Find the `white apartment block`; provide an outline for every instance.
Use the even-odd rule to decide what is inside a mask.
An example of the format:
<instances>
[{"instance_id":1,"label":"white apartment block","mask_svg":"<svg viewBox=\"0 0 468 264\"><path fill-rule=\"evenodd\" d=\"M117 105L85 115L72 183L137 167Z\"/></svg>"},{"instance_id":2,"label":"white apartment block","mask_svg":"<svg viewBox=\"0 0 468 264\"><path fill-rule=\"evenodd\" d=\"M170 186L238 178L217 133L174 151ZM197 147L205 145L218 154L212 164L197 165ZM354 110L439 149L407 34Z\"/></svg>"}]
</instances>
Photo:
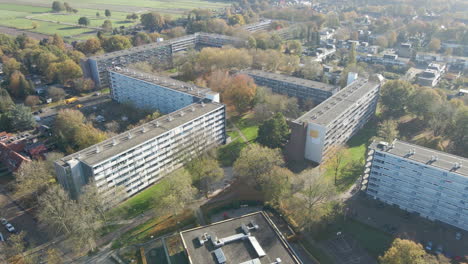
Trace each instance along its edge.
<instances>
[{"instance_id":1,"label":"white apartment block","mask_svg":"<svg viewBox=\"0 0 468 264\"><path fill-rule=\"evenodd\" d=\"M107 70L116 67L125 67L133 63L145 61L146 62L157 62L163 65L171 63L173 54L178 52L183 51L201 46L221 47L227 45L241 46L245 42L241 39L229 36L205 33L195 33L197 34L188 35L178 38L171 39L167 41L157 42L130 48L125 50L112 52L101 55L92 56L82 60L80 63L85 77L93 79L97 87L107 87L109 84Z\"/></svg>"},{"instance_id":2,"label":"white apartment block","mask_svg":"<svg viewBox=\"0 0 468 264\"><path fill-rule=\"evenodd\" d=\"M359 78L308 112L291 123L292 130L290 142L288 144L286 150L290 158L297 160L305 159L317 163L321 163L333 152L334 146L343 145L365 125L374 115L379 97L380 83L370 81L362 78Z\"/></svg>"},{"instance_id":3,"label":"white apartment block","mask_svg":"<svg viewBox=\"0 0 468 264\"><path fill-rule=\"evenodd\" d=\"M431 220L437 220L468 231L468 170L466 166L468 159L397 140L391 143L381 142L374 142L370 145L369 149L364 182L367 186L367 193L374 198L389 204L395 205L404 210L416 213Z\"/></svg>"},{"instance_id":4,"label":"white apartment block","mask_svg":"<svg viewBox=\"0 0 468 264\"><path fill-rule=\"evenodd\" d=\"M177 85L184 84L196 89L191 85L164 78L159 76L140 75L126 70L109 72L116 85L111 86L113 99L134 103L138 107L150 107L153 102L152 110L160 107L170 113L164 116L61 159L55 162L55 167L59 183L74 197L79 197L81 187L88 184L94 184L98 187L100 192L110 192L119 186L124 188L129 197L157 181L167 174L182 166L185 161L205 150L213 146L225 143L226 138L225 125L226 114L224 105L216 102L217 94L206 91L198 97L196 91L192 94L180 92L185 88ZM140 93L150 99L139 103L140 97L134 96L126 96L124 92L125 87L133 93ZM159 94L169 93L172 98L168 101L164 102L158 99ZM160 80L171 81L165 87ZM150 78L160 78L154 81Z\"/></svg>"}]
</instances>

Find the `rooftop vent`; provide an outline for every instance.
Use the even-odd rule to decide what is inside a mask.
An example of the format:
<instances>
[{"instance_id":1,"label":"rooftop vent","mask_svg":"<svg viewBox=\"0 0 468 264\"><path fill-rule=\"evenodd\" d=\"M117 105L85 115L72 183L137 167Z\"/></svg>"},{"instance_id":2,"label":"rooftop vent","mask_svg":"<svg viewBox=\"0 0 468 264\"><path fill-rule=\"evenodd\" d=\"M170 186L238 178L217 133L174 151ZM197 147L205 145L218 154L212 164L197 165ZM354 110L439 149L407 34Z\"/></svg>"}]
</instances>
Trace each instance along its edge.
<instances>
[{"instance_id":1,"label":"rooftop vent","mask_svg":"<svg viewBox=\"0 0 468 264\"><path fill-rule=\"evenodd\" d=\"M415 149L410 149L407 154L409 156L411 156L415 154Z\"/></svg>"},{"instance_id":2,"label":"rooftop vent","mask_svg":"<svg viewBox=\"0 0 468 264\"><path fill-rule=\"evenodd\" d=\"M184 111L182 111L179 113L181 117L185 115Z\"/></svg>"},{"instance_id":3,"label":"rooftop vent","mask_svg":"<svg viewBox=\"0 0 468 264\"><path fill-rule=\"evenodd\" d=\"M130 139L133 137L133 136L130 131L129 133L128 131L127 138Z\"/></svg>"},{"instance_id":4,"label":"rooftop vent","mask_svg":"<svg viewBox=\"0 0 468 264\"><path fill-rule=\"evenodd\" d=\"M113 146L117 145L117 140L115 139L112 140L112 144Z\"/></svg>"},{"instance_id":5,"label":"rooftop vent","mask_svg":"<svg viewBox=\"0 0 468 264\"><path fill-rule=\"evenodd\" d=\"M159 121L156 121L154 124L155 127L159 127L160 126Z\"/></svg>"},{"instance_id":6,"label":"rooftop vent","mask_svg":"<svg viewBox=\"0 0 468 264\"><path fill-rule=\"evenodd\" d=\"M99 153L101 150L100 146L97 145L96 148L96 153Z\"/></svg>"},{"instance_id":7,"label":"rooftop vent","mask_svg":"<svg viewBox=\"0 0 468 264\"><path fill-rule=\"evenodd\" d=\"M172 116L168 116L167 120L170 122L171 120L172 122L174 118Z\"/></svg>"},{"instance_id":8,"label":"rooftop vent","mask_svg":"<svg viewBox=\"0 0 468 264\"><path fill-rule=\"evenodd\" d=\"M203 107L205 107L205 104L202 100L201 105Z\"/></svg>"},{"instance_id":9,"label":"rooftop vent","mask_svg":"<svg viewBox=\"0 0 468 264\"><path fill-rule=\"evenodd\" d=\"M430 162L434 162L438 160L438 156L434 155L432 155L430 161Z\"/></svg>"}]
</instances>

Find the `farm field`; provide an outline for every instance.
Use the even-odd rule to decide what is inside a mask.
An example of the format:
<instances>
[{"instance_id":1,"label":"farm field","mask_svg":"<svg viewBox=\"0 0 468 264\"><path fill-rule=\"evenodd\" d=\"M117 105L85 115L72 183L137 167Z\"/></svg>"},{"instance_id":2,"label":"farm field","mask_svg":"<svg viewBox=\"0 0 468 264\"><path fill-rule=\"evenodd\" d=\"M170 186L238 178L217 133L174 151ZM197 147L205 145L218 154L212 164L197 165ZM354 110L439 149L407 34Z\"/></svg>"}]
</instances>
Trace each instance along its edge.
<instances>
[{"instance_id":1,"label":"farm field","mask_svg":"<svg viewBox=\"0 0 468 264\"><path fill-rule=\"evenodd\" d=\"M216 9L228 6L229 2L220 2L201 0L181 0L169 1L137 0L130 2L126 0L82 0L78 1L74 0L67 2L74 8L78 10L76 14L63 12L61 13L52 13L51 6L52 1L46 0L0 0L0 26L6 27L49 35L58 34L65 38L72 40L84 39L89 37L88 33L95 33L96 29L101 26L106 19L110 19L114 27L126 26L125 27L133 26L139 23L139 20L133 21L126 20L126 16L132 13L142 13L152 11L157 11L164 15L169 15L173 18L179 17L189 10L196 8L205 8ZM90 24L88 28L84 28L77 25L79 18L84 16L90 18ZM112 16L108 18L104 17L105 9L111 10ZM9 31L0 29L0 33ZM98 11L100 16L95 16Z\"/></svg>"}]
</instances>

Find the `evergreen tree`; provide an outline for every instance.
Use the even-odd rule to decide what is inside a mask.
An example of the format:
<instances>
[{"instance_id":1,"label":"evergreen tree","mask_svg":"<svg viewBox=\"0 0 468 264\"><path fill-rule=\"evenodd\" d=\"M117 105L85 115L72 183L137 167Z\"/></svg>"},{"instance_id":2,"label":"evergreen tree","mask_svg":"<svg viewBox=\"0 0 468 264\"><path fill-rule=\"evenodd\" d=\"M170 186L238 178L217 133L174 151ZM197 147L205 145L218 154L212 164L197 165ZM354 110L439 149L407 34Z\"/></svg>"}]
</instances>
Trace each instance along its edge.
<instances>
[{"instance_id":1,"label":"evergreen tree","mask_svg":"<svg viewBox=\"0 0 468 264\"><path fill-rule=\"evenodd\" d=\"M284 117L281 113L276 113L273 117L262 123L259 129L257 141L261 144L270 148L280 148L284 146L287 142L289 138L290 131L288 126Z\"/></svg>"}]
</instances>

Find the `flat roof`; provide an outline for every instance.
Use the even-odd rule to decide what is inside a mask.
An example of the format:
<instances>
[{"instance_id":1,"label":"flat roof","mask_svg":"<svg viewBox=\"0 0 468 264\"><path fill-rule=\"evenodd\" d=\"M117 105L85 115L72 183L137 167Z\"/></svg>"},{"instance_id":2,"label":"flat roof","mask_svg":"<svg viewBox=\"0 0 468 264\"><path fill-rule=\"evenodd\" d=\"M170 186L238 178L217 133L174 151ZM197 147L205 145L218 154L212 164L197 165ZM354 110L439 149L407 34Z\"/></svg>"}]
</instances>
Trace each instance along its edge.
<instances>
[{"instance_id":1,"label":"flat roof","mask_svg":"<svg viewBox=\"0 0 468 264\"><path fill-rule=\"evenodd\" d=\"M199 98L204 98L206 94L217 94L217 93L208 88L204 88L196 85L180 81L165 76L157 75L153 73L147 73L130 68L124 68L116 67L108 71L113 72L136 79L142 81L157 85L163 87L175 90L181 92L189 94Z\"/></svg>"},{"instance_id":2,"label":"flat roof","mask_svg":"<svg viewBox=\"0 0 468 264\"><path fill-rule=\"evenodd\" d=\"M240 71L240 73L244 73L253 76L257 76L270 79L277 81L280 81L294 84L312 88L332 92L338 87L328 84L324 83L296 77L290 76L288 75L272 73L258 70L242 70L244 71Z\"/></svg>"},{"instance_id":3,"label":"flat roof","mask_svg":"<svg viewBox=\"0 0 468 264\"><path fill-rule=\"evenodd\" d=\"M187 35L181 37L175 38L160 42L155 42L143 45L138 46L123 50L111 52L104 54L100 55L90 56L89 59L97 60L113 58L121 56L128 55L138 52L153 49L159 47L171 45L183 41L193 41L197 42L199 36L227 39L234 41L241 41L241 39L234 37L223 35L210 33L198 32L198 33Z\"/></svg>"},{"instance_id":4,"label":"flat roof","mask_svg":"<svg viewBox=\"0 0 468 264\"><path fill-rule=\"evenodd\" d=\"M294 121L302 124L304 122L309 123L309 122L318 124L326 126L333 121L347 109L354 104L366 94L380 84L372 82L362 78L358 78L358 79L335 94L311 110Z\"/></svg>"},{"instance_id":5,"label":"flat roof","mask_svg":"<svg viewBox=\"0 0 468 264\"><path fill-rule=\"evenodd\" d=\"M406 142L398 140L394 140L392 143L393 147L389 147L384 149L378 147L379 142L375 141L370 145L370 148L379 150L384 151L397 156L406 158L412 160L444 170L448 171L465 176L468 176L468 159L463 157L458 156L444 152L424 147ZM462 164L460 168L454 170L455 163ZM431 161L434 156L438 160ZM414 154L409 155L410 151L414 151Z\"/></svg>"},{"instance_id":6,"label":"flat roof","mask_svg":"<svg viewBox=\"0 0 468 264\"><path fill-rule=\"evenodd\" d=\"M210 240L200 245L199 238L206 234L210 235L211 237L220 239L243 234L242 225L248 225L252 223L258 226L258 230L250 230L250 235L256 239L240 239L227 243L219 248L223 251L227 263L243 263L251 260L258 259L257 263L264 264L268 264L275 263L276 259L280 258L282 263L293 264L302 263L294 253L288 244L268 217L262 212L256 212L247 215L222 221L205 226L183 231L180 234L191 263L196 264L218 264L214 251L217 249ZM259 257L262 253L266 254L262 257Z\"/></svg>"},{"instance_id":7,"label":"flat roof","mask_svg":"<svg viewBox=\"0 0 468 264\"><path fill-rule=\"evenodd\" d=\"M192 104L188 106L154 120L132 129L110 138L104 141L72 154L57 161L63 166L68 160L76 159L89 165L89 166L93 166L121 153L125 152L149 140L165 133L179 126L207 113L223 107L223 105L218 103L201 101L201 102Z\"/></svg>"}]
</instances>

